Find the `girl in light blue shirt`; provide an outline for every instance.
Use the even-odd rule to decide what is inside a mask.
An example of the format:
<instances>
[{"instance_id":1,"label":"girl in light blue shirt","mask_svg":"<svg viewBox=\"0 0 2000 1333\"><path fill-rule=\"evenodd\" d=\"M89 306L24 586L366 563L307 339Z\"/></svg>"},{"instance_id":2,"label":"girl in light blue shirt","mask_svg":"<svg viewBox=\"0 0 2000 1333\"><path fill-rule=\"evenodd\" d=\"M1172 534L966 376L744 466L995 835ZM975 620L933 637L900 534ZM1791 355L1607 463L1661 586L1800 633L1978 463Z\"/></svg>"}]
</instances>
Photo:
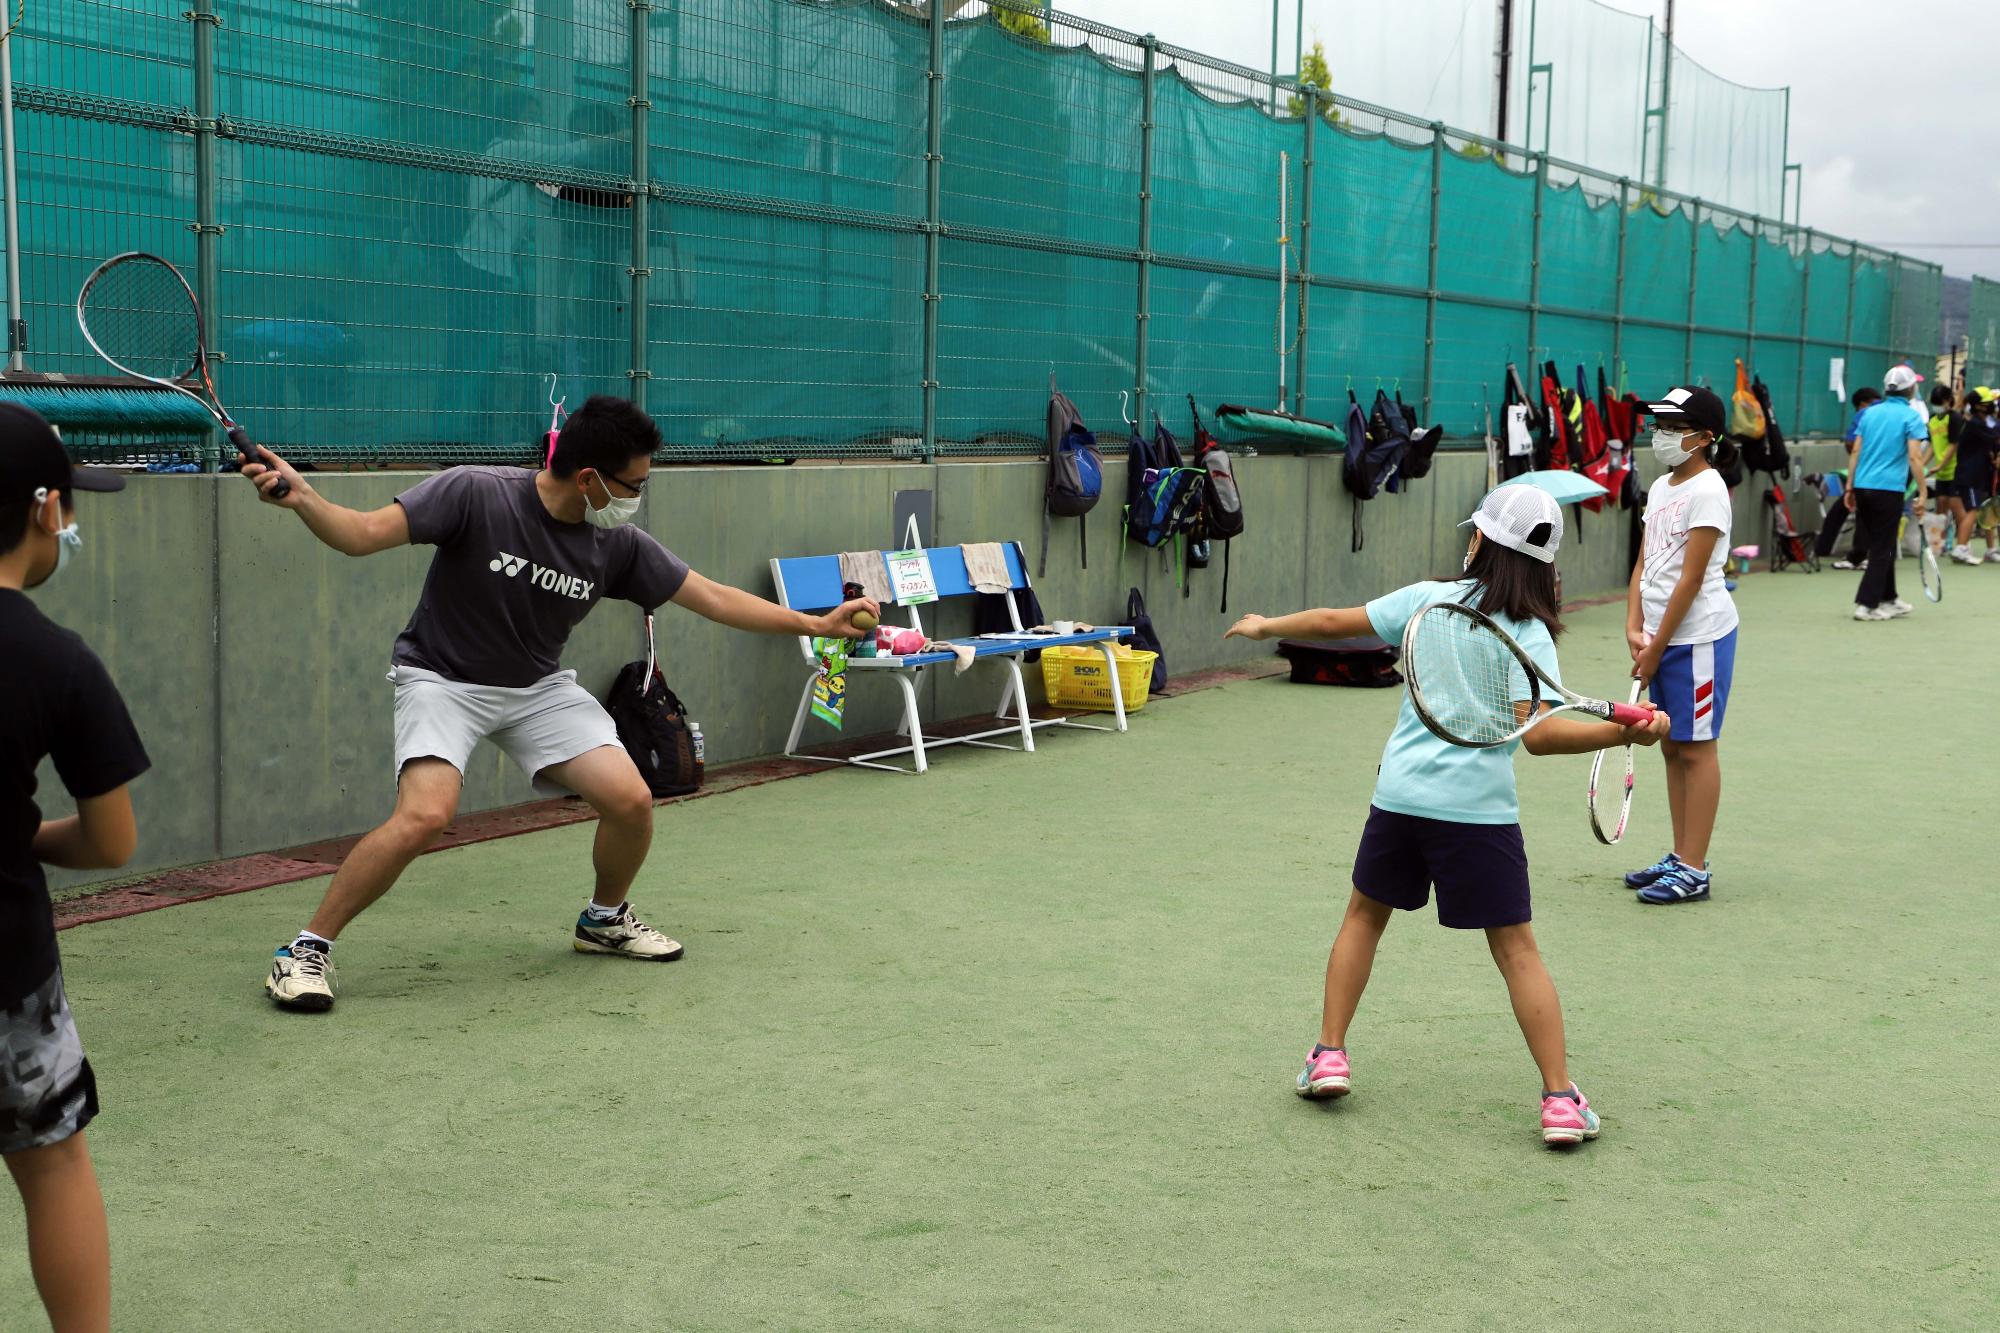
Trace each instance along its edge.
<instances>
[{"instance_id":1,"label":"girl in light blue shirt","mask_svg":"<svg viewBox=\"0 0 2000 1333\"><path fill-rule=\"evenodd\" d=\"M1351 1089L1351 1072L1344 1042L1393 911L1423 908L1435 887L1441 925L1483 931L1542 1079L1542 1135L1550 1145L1571 1145L1597 1136L1600 1121L1568 1075L1561 1005L1532 934L1528 874L1512 765L1513 746L1479 750L1449 745L1424 728L1406 694L1387 745L1354 866L1354 888L1326 969L1322 1029L1294 1089L1304 1098L1340 1097ZM1281 617L1245 616L1227 632L1236 637L1331 639L1369 635L1399 644L1406 624L1427 606L1446 600L1464 601L1495 619L1552 678L1558 678L1554 641L1562 630L1553 561L1564 530L1561 509L1548 494L1529 485L1507 485L1490 493L1466 525L1474 528L1461 579L1415 583L1356 608L1308 610ZM1536 755L1582 753L1629 743L1654 744L1669 728L1667 715L1657 713L1649 725L1629 729L1567 715L1546 719L1517 742Z\"/></svg>"}]
</instances>

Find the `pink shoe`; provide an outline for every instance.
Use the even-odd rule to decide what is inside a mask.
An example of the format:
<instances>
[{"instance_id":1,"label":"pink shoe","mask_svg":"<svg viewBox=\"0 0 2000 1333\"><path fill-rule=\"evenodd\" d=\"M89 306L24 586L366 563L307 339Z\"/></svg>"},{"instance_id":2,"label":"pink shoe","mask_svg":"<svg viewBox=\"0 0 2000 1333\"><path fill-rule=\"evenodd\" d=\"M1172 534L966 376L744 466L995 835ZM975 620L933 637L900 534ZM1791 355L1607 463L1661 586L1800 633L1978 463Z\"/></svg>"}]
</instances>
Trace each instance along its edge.
<instances>
[{"instance_id":1,"label":"pink shoe","mask_svg":"<svg viewBox=\"0 0 2000 1333\"><path fill-rule=\"evenodd\" d=\"M1599 1118L1572 1083L1570 1090L1574 1097L1546 1093L1542 1100L1541 1122L1544 1144L1559 1146L1572 1145L1598 1137L1600 1130Z\"/></svg>"},{"instance_id":2,"label":"pink shoe","mask_svg":"<svg viewBox=\"0 0 2000 1333\"><path fill-rule=\"evenodd\" d=\"M1342 1097L1350 1091L1350 1069L1346 1053L1340 1049L1332 1049L1309 1055L1304 1068L1297 1081L1295 1091L1302 1097L1318 1099Z\"/></svg>"}]
</instances>

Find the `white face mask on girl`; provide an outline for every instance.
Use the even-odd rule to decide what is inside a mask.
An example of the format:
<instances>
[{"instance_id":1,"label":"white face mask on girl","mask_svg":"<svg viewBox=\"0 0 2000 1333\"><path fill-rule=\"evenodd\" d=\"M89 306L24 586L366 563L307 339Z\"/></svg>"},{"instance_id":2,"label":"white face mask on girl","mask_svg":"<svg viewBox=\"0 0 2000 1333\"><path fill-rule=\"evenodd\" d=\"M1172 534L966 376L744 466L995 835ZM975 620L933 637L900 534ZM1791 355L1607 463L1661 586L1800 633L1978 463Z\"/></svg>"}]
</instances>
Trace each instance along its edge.
<instances>
[{"instance_id":1,"label":"white face mask on girl","mask_svg":"<svg viewBox=\"0 0 2000 1333\"><path fill-rule=\"evenodd\" d=\"M607 503L601 508L592 504L586 491L586 520L600 529L614 529L631 520L639 512L641 497L620 498L611 495L608 487L600 473L599 484L605 488Z\"/></svg>"},{"instance_id":2,"label":"white face mask on girl","mask_svg":"<svg viewBox=\"0 0 2000 1333\"><path fill-rule=\"evenodd\" d=\"M1678 466L1692 456L1693 451L1683 447L1689 432L1678 432L1656 429L1652 436L1652 450L1657 461L1663 466L1670 468Z\"/></svg>"}]
</instances>

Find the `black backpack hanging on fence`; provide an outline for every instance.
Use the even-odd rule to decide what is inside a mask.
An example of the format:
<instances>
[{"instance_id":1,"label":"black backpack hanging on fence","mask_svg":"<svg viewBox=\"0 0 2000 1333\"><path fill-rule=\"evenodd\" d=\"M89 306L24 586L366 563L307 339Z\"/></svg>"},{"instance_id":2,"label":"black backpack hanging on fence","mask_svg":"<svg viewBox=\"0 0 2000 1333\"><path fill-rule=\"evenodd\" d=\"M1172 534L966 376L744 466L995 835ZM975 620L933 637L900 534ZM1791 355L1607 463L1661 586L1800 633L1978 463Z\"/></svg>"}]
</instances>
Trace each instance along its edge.
<instances>
[{"instance_id":1,"label":"black backpack hanging on fence","mask_svg":"<svg viewBox=\"0 0 2000 1333\"><path fill-rule=\"evenodd\" d=\"M1163 649L1147 610L1141 591L1134 586L1129 592L1124 624L1132 628L1133 633L1129 641L1130 646L1138 650L1155 653L1149 690L1157 695L1167 684L1167 668Z\"/></svg>"},{"instance_id":2,"label":"black backpack hanging on fence","mask_svg":"<svg viewBox=\"0 0 2000 1333\"><path fill-rule=\"evenodd\" d=\"M1353 498L1351 553L1363 550L1362 503L1375 497L1385 484L1395 479L1409 444L1408 436L1400 429L1401 419L1398 412L1397 430L1386 439L1377 439L1373 433L1373 421L1363 414L1351 389L1347 439L1343 452L1343 484ZM1378 404L1374 416L1385 417L1385 408ZM1384 405L1388 400L1377 391Z\"/></svg>"},{"instance_id":3,"label":"black backpack hanging on fence","mask_svg":"<svg viewBox=\"0 0 2000 1333\"><path fill-rule=\"evenodd\" d=\"M1204 492L1200 531L1208 540L1224 542L1224 567L1220 611L1226 613L1233 538L1244 534L1246 524L1240 492L1233 475L1233 461L1202 425L1195 408L1196 440L1195 466L1206 470L1208 482ZM1190 395L1191 410L1195 405Z\"/></svg>"},{"instance_id":4,"label":"black backpack hanging on fence","mask_svg":"<svg viewBox=\"0 0 2000 1333\"><path fill-rule=\"evenodd\" d=\"M1073 403L1054 386L1052 377L1047 415L1047 471L1041 555L1038 574L1046 575L1051 517L1077 517L1079 521L1079 556L1081 566L1087 569L1087 550L1084 517L1097 503L1102 491L1102 460L1093 434L1083 423Z\"/></svg>"},{"instance_id":5,"label":"black backpack hanging on fence","mask_svg":"<svg viewBox=\"0 0 2000 1333\"><path fill-rule=\"evenodd\" d=\"M647 660L629 662L619 670L605 702L619 740L633 760L654 798L692 794L702 785L705 764L696 756L693 733L683 704L663 680L654 657L652 616L646 616L649 651Z\"/></svg>"},{"instance_id":6,"label":"black backpack hanging on fence","mask_svg":"<svg viewBox=\"0 0 2000 1333\"><path fill-rule=\"evenodd\" d=\"M1764 412L1767 425L1763 442L1764 454L1763 467L1775 475L1788 471L1790 460L1786 441L1775 415L1768 386L1758 376L1752 379L1751 390ZM1747 444L1743 453L1748 457Z\"/></svg>"},{"instance_id":7,"label":"black backpack hanging on fence","mask_svg":"<svg viewBox=\"0 0 2000 1333\"><path fill-rule=\"evenodd\" d=\"M1442 425L1420 428L1417 411L1402 400L1398 389L1395 398L1396 405L1401 411L1407 425L1410 442L1402 468L1402 477L1406 480L1422 479L1430 473L1435 453L1442 436Z\"/></svg>"}]
</instances>

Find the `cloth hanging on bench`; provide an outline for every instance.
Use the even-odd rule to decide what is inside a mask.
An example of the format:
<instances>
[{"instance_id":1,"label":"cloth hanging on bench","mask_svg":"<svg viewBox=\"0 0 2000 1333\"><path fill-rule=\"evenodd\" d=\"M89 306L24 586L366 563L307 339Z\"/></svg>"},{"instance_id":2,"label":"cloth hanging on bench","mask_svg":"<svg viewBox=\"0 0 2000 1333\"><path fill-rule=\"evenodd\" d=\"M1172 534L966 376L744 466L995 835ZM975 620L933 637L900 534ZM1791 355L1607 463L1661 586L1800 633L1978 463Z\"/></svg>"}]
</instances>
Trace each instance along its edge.
<instances>
[{"instance_id":1,"label":"cloth hanging on bench","mask_svg":"<svg viewBox=\"0 0 2000 1333\"><path fill-rule=\"evenodd\" d=\"M994 594L1007 592L1012 584L1001 545L995 542L963 544L961 548L969 582L976 592Z\"/></svg>"},{"instance_id":2,"label":"cloth hanging on bench","mask_svg":"<svg viewBox=\"0 0 2000 1333\"><path fill-rule=\"evenodd\" d=\"M886 563L881 551L842 552L838 558L842 584L859 584L863 596L881 603L893 601L893 589L888 577Z\"/></svg>"}]
</instances>

